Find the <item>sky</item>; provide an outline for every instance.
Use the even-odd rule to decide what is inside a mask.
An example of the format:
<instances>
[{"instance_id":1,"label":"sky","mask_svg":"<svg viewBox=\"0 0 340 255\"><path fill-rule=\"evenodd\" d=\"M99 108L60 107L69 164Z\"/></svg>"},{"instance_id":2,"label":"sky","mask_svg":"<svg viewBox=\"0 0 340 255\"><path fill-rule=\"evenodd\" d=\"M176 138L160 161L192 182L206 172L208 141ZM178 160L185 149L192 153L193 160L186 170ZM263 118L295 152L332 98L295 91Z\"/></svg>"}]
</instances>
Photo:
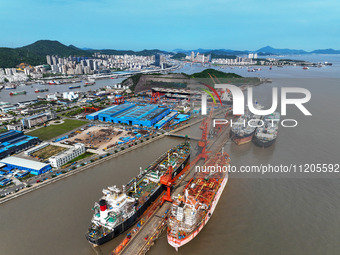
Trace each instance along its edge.
<instances>
[{"instance_id":1,"label":"sky","mask_svg":"<svg viewBox=\"0 0 340 255\"><path fill-rule=\"evenodd\" d=\"M20 47L42 39L57 40L66 45L72 44L80 48L109 49L130 49L134 50L151 49L171 50L180 48L188 50L201 48L213 49L254 50L269 45L275 48L303 49L308 51L329 48L340 49L340 1L336 0L286 0L282 1L268 0L157 0L20 0L13 1L6 0L0 0L0 22L1 26L0 47Z\"/></svg>"}]
</instances>

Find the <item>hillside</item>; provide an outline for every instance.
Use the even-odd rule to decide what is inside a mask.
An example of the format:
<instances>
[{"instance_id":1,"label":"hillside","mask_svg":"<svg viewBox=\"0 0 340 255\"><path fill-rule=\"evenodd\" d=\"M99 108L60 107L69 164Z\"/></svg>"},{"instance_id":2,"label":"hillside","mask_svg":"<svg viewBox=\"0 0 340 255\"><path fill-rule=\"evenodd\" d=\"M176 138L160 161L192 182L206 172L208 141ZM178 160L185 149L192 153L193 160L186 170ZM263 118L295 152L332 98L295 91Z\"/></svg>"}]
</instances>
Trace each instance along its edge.
<instances>
[{"instance_id":1,"label":"hillside","mask_svg":"<svg viewBox=\"0 0 340 255\"><path fill-rule=\"evenodd\" d=\"M0 68L14 67L23 62L32 65L46 64L46 55L57 55L61 57L76 56L85 56L89 57L93 55L93 53L98 52L103 54L114 55L122 55L126 54L128 55L149 56L154 55L160 53L167 53L166 51L162 51L157 49L137 51L129 50L117 50L105 49L101 50L91 49L80 49L73 45L67 46L57 41L45 40L41 40L29 45L17 48L10 48L0 47Z\"/></svg>"},{"instance_id":2,"label":"hillside","mask_svg":"<svg viewBox=\"0 0 340 255\"><path fill-rule=\"evenodd\" d=\"M107 49L103 49L99 50L91 49L92 50L88 50L88 52L95 53L95 52L99 52L103 54L114 55L126 55L124 54L130 55L145 56L149 56L161 53L167 53L166 51L162 51L157 49L149 50L143 49L145 50L140 51L126 50L119 50Z\"/></svg>"},{"instance_id":3,"label":"hillside","mask_svg":"<svg viewBox=\"0 0 340 255\"><path fill-rule=\"evenodd\" d=\"M57 55L61 57L67 57L71 55L82 56L90 56L91 54L72 45L68 46L65 45L57 41L44 40L40 40L34 43L17 49L20 49L26 51L32 52L36 54L41 56L52 55Z\"/></svg>"},{"instance_id":4,"label":"hillside","mask_svg":"<svg viewBox=\"0 0 340 255\"><path fill-rule=\"evenodd\" d=\"M213 78L217 77L218 78L243 78L243 77L234 73L227 73L213 69L206 69L201 72L190 75L191 78L210 78L210 75L214 77Z\"/></svg>"},{"instance_id":5,"label":"hillside","mask_svg":"<svg viewBox=\"0 0 340 255\"><path fill-rule=\"evenodd\" d=\"M46 64L46 55L58 55L62 57L66 57L71 55L76 56L91 56L90 52L79 49L74 46L67 46L57 41L44 40L40 40L32 44L22 47L18 48L0 48L0 68L13 67L23 62L32 65Z\"/></svg>"},{"instance_id":6,"label":"hillside","mask_svg":"<svg viewBox=\"0 0 340 255\"><path fill-rule=\"evenodd\" d=\"M237 74L233 73L226 73L218 70L212 69L206 69L201 72L190 75L190 78L195 79L196 81L205 83L214 86L214 84L220 83L233 84L238 86L245 85L258 85L262 83L261 79L257 77L243 77Z\"/></svg>"},{"instance_id":7,"label":"hillside","mask_svg":"<svg viewBox=\"0 0 340 255\"><path fill-rule=\"evenodd\" d=\"M154 87L173 88L186 88L190 80L188 76L184 74L177 74L173 73L167 74L160 74L137 74L130 77L126 79L122 82L122 85L127 86L133 91L137 93L138 92L146 90L149 90Z\"/></svg>"}]
</instances>

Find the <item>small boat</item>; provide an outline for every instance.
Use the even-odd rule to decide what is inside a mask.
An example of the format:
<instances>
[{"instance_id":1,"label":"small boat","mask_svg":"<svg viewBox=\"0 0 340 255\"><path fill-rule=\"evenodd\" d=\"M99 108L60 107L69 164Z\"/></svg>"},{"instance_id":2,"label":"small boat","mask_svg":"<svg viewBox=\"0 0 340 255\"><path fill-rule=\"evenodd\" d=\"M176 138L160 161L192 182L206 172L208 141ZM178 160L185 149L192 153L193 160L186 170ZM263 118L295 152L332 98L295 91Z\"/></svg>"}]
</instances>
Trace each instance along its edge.
<instances>
[{"instance_id":1,"label":"small boat","mask_svg":"<svg viewBox=\"0 0 340 255\"><path fill-rule=\"evenodd\" d=\"M37 89L36 88L35 93L43 92L47 92L50 90L46 88L43 89Z\"/></svg>"},{"instance_id":2,"label":"small boat","mask_svg":"<svg viewBox=\"0 0 340 255\"><path fill-rule=\"evenodd\" d=\"M12 96L19 95L23 95L27 93L26 91L15 91L17 92L12 92L8 95Z\"/></svg>"},{"instance_id":3,"label":"small boat","mask_svg":"<svg viewBox=\"0 0 340 255\"><path fill-rule=\"evenodd\" d=\"M87 80L89 81L85 82L85 86L84 84L85 87L94 85L96 83L95 80Z\"/></svg>"},{"instance_id":4,"label":"small boat","mask_svg":"<svg viewBox=\"0 0 340 255\"><path fill-rule=\"evenodd\" d=\"M11 85L6 85L5 88L7 90L17 89L15 88L17 87L16 84L9 84Z\"/></svg>"},{"instance_id":5,"label":"small boat","mask_svg":"<svg viewBox=\"0 0 340 255\"><path fill-rule=\"evenodd\" d=\"M305 66L301 69L306 70L310 69L308 68L310 67Z\"/></svg>"},{"instance_id":6,"label":"small boat","mask_svg":"<svg viewBox=\"0 0 340 255\"><path fill-rule=\"evenodd\" d=\"M74 89L82 87L79 85L75 85L77 86L69 86L69 89Z\"/></svg>"}]
</instances>

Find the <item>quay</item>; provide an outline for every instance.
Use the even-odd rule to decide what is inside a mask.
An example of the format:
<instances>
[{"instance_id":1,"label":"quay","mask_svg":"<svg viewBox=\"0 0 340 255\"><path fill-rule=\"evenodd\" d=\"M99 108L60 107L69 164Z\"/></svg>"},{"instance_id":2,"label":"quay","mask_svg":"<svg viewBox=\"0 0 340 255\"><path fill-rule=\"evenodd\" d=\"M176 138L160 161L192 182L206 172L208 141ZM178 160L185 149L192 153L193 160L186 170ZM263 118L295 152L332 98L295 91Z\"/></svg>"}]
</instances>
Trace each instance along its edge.
<instances>
[{"instance_id":1,"label":"quay","mask_svg":"<svg viewBox=\"0 0 340 255\"><path fill-rule=\"evenodd\" d=\"M167 216L169 212L172 204L166 201L162 206L158 199L152 207L151 211L146 212L141 220L136 225L132 227L129 234L129 238L124 239L122 243L117 248L111 252L111 255L126 255L133 254L144 255L154 244L157 239L166 228L167 226ZM181 176L175 186L173 187L172 196L181 193L187 182L191 179L193 172L193 168L200 159L197 156L180 174ZM224 145L228 142L230 138L229 136L230 128L228 127L219 134L212 142L209 146L208 150L215 153L221 150Z\"/></svg>"}]
</instances>

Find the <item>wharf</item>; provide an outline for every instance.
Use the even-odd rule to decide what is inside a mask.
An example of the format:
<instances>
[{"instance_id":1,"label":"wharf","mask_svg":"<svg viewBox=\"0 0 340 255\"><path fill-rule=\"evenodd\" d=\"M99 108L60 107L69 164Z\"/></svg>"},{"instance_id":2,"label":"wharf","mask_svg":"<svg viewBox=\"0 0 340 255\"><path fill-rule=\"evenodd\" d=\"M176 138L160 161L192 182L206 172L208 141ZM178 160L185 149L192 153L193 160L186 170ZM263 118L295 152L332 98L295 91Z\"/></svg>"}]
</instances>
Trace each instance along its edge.
<instances>
[{"instance_id":1,"label":"wharf","mask_svg":"<svg viewBox=\"0 0 340 255\"><path fill-rule=\"evenodd\" d=\"M132 254L141 255L146 254L162 232L166 229L167 225L167 215L170 211L171 203L166 202L161 207L159 203L157 209L155 204L152 214L148 212L147 218L143 224L139 229L136 224L132 229L133 234L131 239L123 246L122 245L118 252L114 251L110 254L115 255L121 254L126 255ZM173 188L172 196L177 195L181 193L186 183L188 183L194 173L192 170L200 159L196 157L190 164L187 168L183 170L184 173ZM229 139L230 128L228 127L219 134L210 144L208 150L214 153L220 151L225 144Z\"/></svg>"}]
</instances>

